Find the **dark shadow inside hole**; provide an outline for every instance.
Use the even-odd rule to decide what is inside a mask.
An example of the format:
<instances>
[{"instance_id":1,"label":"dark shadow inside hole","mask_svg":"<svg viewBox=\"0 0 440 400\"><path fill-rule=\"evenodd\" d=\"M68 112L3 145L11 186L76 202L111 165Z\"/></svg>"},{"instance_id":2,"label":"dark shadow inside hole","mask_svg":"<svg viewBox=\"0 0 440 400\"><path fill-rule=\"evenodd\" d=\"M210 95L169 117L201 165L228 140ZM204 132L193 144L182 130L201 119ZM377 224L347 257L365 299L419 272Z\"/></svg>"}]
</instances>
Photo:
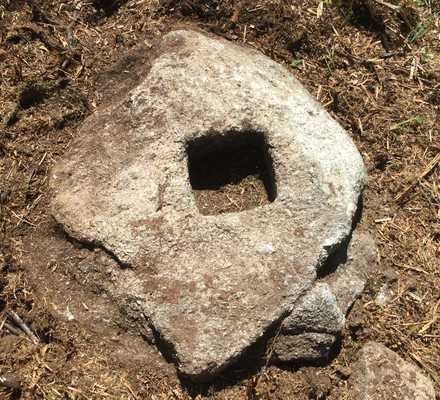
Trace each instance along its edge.
<instances>
[{"instance_id":1,"label":"dark shadow inside hole","mask_svg":"<svg viewBox=\"0 0 440 400\"><path fill-rule=\"evenodd\" d=\"M217 214L223 212L239 211L256 207L265 203L274 201L276 197L276 187L274 171L267 141L263 133L256 131L231 131L224 134L212 134L195 139L187 143L188 167L191 186L193 191L218 192L210 198L206 196L203 210L198 203L199 211L204 215ZM234 192L224 189L241 185L247 177L253 177L262 183L265 199L259 203L254 199L245 199L246 196L251 196L244 185L240 190ZM213 204L210 211L210 203L221 202L223 193L225 198L236 204L241 203L235 210ZM242 197L235 200L231 197L237 194Z\"/></svg>"}]
</instances>

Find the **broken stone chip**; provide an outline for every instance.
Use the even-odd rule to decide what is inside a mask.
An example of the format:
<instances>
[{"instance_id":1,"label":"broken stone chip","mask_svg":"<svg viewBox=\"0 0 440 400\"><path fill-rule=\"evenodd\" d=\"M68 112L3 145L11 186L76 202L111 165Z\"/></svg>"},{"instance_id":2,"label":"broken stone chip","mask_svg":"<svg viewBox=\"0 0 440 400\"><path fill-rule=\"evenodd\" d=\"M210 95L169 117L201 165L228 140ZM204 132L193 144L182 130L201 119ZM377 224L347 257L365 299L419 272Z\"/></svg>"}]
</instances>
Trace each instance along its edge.
<instances>
[{"instance_id":1,"label":"broken stone chip","mask_svg":"<svg viewBox=\"0 0 440 400\"><path fill-rule=\"evenodd\" d=\"M345 317L353 303L360 296L364 289L369 271L373 270L377 257L377 249L370 235L356 230L354 232L345 255L342 248L337 255L340 263L335 271L316 283L298 302L289 316L283 321L279 335L274 343L272 355L273 361L286 362L293 362L304 361L311 362L328 358L345 324Z\"/></svg>"},{"instance_id":2,"label":"broken stone chip","mask_svg":"<svg viewBox=\"0 0 440 400\"><path fill-rule=\"evenodd\" d=\"M256 51L199 32L177 31L168 33L148 55L149 71L126 96L118 97L86 120L71 148L51 171L52 215L72 239L103 250L104 254L124 268L115 268L101 284L122 310L133 310L146 318L159 340L170 352L181 374L196 380L208 379L240 357L244 351L291 310L296 301L313 285L318 269L330 254L339 248L351 231L352 222L366 178L362 158L343 128L322 108L288 70ZM223 183L231 184L251 173L257 175L263 183L268 202L251 202L240 212L211 213L197 203L197 181L214 192ZM204 166L231 149L243 149L243 158L254 160L240 173L227 166L234 173L197 175ZM193 170L190 159L197 164Z\"/></svg>"}]
</instances>

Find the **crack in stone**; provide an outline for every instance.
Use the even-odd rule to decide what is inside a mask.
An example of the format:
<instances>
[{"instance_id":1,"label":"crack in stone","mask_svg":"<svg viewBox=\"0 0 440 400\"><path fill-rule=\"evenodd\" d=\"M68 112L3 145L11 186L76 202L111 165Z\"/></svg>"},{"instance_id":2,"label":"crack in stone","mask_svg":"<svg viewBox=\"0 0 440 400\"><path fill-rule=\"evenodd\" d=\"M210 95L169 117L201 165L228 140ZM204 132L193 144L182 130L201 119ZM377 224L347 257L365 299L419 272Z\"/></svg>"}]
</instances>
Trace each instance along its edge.
<instances>
[{"instance_id":1,"label":"crack in stone","mask_svg":"<svg viewBox=\"0 0 440 400\"><path fill-rule=\"evenodd\" d=\"M132 264L121 261L115 253L108 249L101 243L98 241L92 241L85 239L79 239L65 229L64 225L60 223L56 223L58 228L67 241L75 245L86 249L92 252L98 249L103 251L107 256L117 263L122 270L127 269L132 269Z\"/></svg>"}]
</instances>

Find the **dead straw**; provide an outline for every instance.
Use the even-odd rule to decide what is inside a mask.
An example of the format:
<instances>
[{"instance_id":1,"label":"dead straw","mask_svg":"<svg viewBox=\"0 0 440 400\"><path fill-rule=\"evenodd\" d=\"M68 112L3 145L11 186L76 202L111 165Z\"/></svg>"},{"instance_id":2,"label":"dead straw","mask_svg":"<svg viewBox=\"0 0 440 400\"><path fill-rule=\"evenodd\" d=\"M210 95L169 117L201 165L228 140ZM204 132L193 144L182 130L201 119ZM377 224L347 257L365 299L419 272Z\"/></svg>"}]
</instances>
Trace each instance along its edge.
<instances>
[{"instance_id":1,"label":"dead straw","mask_svg":"<svg viewBox=\"0 0 440 400\"><path fill-rule=\"evenodd\" d=\"M440 161L440 151L431 161L412 183L396 196L395 199L396 202L401 202L407 195L412 190L429 174L430 174Z\"/></svg>"}]
</instances>

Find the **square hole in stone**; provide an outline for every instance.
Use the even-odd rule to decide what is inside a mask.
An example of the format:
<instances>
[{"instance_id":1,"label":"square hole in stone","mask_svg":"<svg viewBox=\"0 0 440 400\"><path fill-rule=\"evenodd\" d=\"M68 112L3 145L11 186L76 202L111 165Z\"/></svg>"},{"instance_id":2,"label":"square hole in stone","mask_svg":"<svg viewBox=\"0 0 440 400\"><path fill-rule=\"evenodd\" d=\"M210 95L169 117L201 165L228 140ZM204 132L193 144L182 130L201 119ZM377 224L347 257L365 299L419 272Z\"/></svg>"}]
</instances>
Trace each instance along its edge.
<instances>
[{"instance_id":1,"label":"square hole in stone","mask_svg":"<svg viewBox=\"0 0 440 400\"><path fill-rule=\"evenodd\" d=\"M204 136L188 142L187 149L189 176L197 207L202 215L212 215L230 212L237 212L258 207L274 201L276 197L276 188L275 177L272 162L264 134L254 131L237 132L233 131L222 134Z\"/></svg>"}]
</instances>

